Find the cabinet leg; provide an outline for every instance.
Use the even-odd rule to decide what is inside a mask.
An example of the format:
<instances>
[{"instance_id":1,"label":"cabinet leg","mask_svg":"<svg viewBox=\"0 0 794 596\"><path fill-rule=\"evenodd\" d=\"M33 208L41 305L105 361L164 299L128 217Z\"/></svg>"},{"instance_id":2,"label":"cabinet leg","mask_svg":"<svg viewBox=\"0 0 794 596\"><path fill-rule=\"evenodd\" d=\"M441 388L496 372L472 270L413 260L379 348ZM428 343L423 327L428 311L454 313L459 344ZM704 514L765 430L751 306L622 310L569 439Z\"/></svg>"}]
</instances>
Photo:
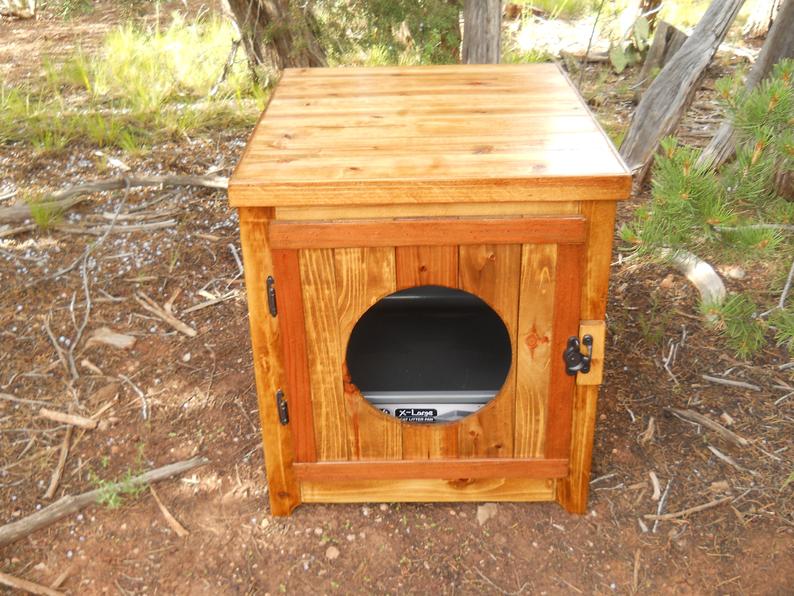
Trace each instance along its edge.
<instances>
[{"instance_id":1,"label":"cabinet leg","mask_svg":"<svg viewBox=\"0 0 794 596\"><path fill-rule=\"evenodd\" d=\"M599 386L595 385L577 385L575 390L572 426L572 438L568 477L557 482L557 501L570 513L584 514L587 510L592 453Z\"/></svg>"}]
</instances>

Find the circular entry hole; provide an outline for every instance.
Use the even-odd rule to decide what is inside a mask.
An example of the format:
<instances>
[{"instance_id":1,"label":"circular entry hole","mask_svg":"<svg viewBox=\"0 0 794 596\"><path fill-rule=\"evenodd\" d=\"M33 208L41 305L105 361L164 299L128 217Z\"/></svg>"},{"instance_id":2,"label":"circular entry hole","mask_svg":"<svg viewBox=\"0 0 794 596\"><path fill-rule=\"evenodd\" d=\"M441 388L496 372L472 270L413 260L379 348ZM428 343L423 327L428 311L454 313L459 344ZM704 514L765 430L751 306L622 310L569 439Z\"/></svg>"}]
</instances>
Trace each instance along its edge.
<instances>
[{"instance_id":1,"label":"circular entry hole","mask_svg":"<svg viewBox=\"0 0 794 596\"><path fill-rule=\"evenodd\" d=\"M347 348L346 359L350 380L373 406L406 422L427 423L452 422L475 412L495 397L506 380L512 362L512 350L508 330L499 315L479 297L464 291L437 286L419 286L394 293L378 301L358 320L351 333Z\"/></svg>"}]
</instances>

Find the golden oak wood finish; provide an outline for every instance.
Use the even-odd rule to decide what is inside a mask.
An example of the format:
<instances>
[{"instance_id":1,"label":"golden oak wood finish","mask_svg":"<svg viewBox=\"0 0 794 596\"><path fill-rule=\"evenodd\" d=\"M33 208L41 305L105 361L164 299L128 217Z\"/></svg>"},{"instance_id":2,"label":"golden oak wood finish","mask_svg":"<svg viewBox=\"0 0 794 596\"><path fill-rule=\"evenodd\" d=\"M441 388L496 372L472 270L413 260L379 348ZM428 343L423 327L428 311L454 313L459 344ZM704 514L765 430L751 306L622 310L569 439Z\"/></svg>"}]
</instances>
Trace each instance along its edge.
<instances>
[{"instance_id":1,"label":"golden oak wood finish","mask_svg":"<svg viewBox=\"0 0 794 596\"><path fill-rule=\"evenodd\" d=\"M286 69L274 94L229 185L232 206L286 206L436 202L447 203L500 200L504 202L594 200L614 200L626 197L631 183L624 166L566 78L554 64L492 65L486 69L470 66L438 66L417 68Z\"/></svg>"},{"instance_id":2,"label":"golden oak wood finish","mask_svg":"<svg viewBox=\"0 0 794 596\"><path fill-rule=\"evenodd\" d=\"M606 301L616 201L629 197L631 180L626 168L566 77L554 65L452 66L285 70L229 184L230 204L239 208L257 386L272 513L285 516L300 502L469 501L557 501L572 513L586 511L598 392L603 373ZM428 284L464 289L484 299L504 321L513 347L512 367L499 394L478 412L455 423L433 425L403 423L370 406L350 378L345 361L347 344L353 326L376 301L397 290ZM590 333L595 341L591 374L565 375L562 354L569 336ZM269 315L264 283L268 274L276 277L277 317ZM279 424L274 393L284 390L291 415L288 425Z\"/></svg>"},{"instance_id":3,"label":"golden oak wood finish","mask_svg":"<svg viewBox=\"0 0 794 596\"><path fill-rule=\"evenodd\" d=\"M354 247L361 246L364 238L368 246L447 246L452 236L458 245L490 243L494 244L537 243L580 243L584 241L586 230L586 220L580 216L550 217L452 219L436 218L360 221L356 220L346 221L283 222L279 221L271 223L269 230L271 248L278 249Z\"/></svg>"},{"instance_id":4,"label":"golden oak wood finish","mask_svg":"<svg viewBox=\"0 0 794 596\"><path fill-rule=\"evenodd\" d=\"M555 479L502 478L500 479L468 479L456 480L432 479L402 479L323 482L305 481L301 482L301 499L306 502L337 503L376 502L443 502L448 501L471 502L496 501L553 501L555 497Z\"/></svg>"},{"instance_id":5,"label":"golden oak wood finish","mask_svg":"<svg viewBox=\"0 0 794 596\"><path fill-rule=\"evenodd\" d=\"M392 461L344 462L296 463L294 467L296 476L299 480L324 481L396 479L441 479L448 480L494 478L564 478L568 472L568 459L513 459L471 458L469 459L441 459L422 461Z\"/></svg>"}]
</instances>

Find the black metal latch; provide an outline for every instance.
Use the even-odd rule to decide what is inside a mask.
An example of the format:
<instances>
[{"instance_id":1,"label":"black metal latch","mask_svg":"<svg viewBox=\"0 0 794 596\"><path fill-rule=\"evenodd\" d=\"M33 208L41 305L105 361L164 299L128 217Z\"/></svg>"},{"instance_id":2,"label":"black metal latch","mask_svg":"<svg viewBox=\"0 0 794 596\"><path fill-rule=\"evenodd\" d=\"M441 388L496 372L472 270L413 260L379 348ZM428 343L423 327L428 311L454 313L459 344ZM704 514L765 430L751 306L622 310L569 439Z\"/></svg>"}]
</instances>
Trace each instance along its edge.
<instances>
[{"instance_id":1,"label":"black metal latch","mask_svg":"<svg viewBox=\"0 0 794 596\"><path fill-rule=\"evenodd\" d=\"M281 389L278 389L275 396L276 398L277 409L279 418L280 425L287 425L289 422L288 405L284 393Z\"/></svg>"},{"instance_id":2,"label":"black metal latch","mask_svg":"<svg viewBox=\"0 0 794 596\"><path fill-rule=\"evenodd\" d=\"M580 341L578 337L573 336L569 338L563 356L566 366L566 373L572 376L578 373L589 373L592 360L593 350L593 337L588 334L583 337L581 342L587 349L587 355L582 354L580 350Z\"/></svg>"},{"instance_id":3,"label":"black metal latch","mask_svg":"<svg viewBox=\"0 0 794 596\"><path fill-rule=\"evenodd\" d=\"M268 306L269 311L272 317L277 317L277 311L276 294L274 285L275 285L274 279L272 276L268 276L266 280L266 286Z\"/></svg>"}]
</instances>

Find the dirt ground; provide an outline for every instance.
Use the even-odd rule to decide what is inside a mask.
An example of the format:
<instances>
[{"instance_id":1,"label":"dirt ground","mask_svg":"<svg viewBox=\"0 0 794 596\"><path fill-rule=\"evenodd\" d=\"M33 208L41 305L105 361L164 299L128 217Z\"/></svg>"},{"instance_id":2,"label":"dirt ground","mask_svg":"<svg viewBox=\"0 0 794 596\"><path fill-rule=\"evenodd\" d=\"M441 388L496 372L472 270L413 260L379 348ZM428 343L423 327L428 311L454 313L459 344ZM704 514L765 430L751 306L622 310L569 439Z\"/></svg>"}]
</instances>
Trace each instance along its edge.
<instances>
[{"instance_id":1,"label":"dirt ground","mask_svg":"<svg viewBox=\"0 0 794 596\"><path fill-rule=\"evenodd\" d=\"M48 325L61 352L68 353L86 305L80 267L54 281L51 274L79 258L91 236L36 230L0 240L0 394L29 402L0 399L0 524L17 520L52 502L43 497L58 459L66 427L35 416L42 404L87 416L100 412L98 429L75 431L57 496L80 493L113 479L199 454L210 458L210 464L155 486L161 501L190 532L180 539L168 524L149 490L125 496L119 506L93 506L0 550L0 571L47 585L60 579L59 589L70 594L480 593L491 594L791 594L794 583L794 498L783 482L794 469L791 370L778 369L790 359L784 351L768 349L751 362L736 361L700 320L693 291L684 278L665 268L625 261L616 240L608 316L610 331L606 375L599 405L590 507L585 516L570 516L554 504L498 504L496 515L480 526L476 504L303 505L287 519L269 516L242 280L234 254L239 244L236 214L228 208L223 191L184 189L102 193L66 215L66 223L97 225L100 212L174 213L175 226L148 232L110 234L92 253L87 275L92 306L85 336L104 326L136 338L135 346L125 350L82 342L73 353L80 377L73 382L44 329ZM75 181L113 175L88 147L75 147L62 154L42 156L22 147L0 146L0 197L12 190L56 189ZM125 160L134 173L227 174L241 153L246 136L221 132L181 144L156 146L146 157ZM91 29L93 14L71 23L0 21L0 53L7 82L36 71L41 54L36 38L96 40L102 29ZM687 140L701 143L719 122L712 103L713 80L733 66L725 59L710 74L681 130ZM723 497L732 497L719 506L656 526L643 515L657 513L650 473L669 489L664 511L676 512ZM142 308L133 295L142 291L161 305L177 293L174 312L199 333L191 338L174 331ZM708 430L671 415L665 407L690 408L730 426L750 444L740 448ZM633 106L617 89L628 79L610 76L593 109L626 122ZM709 383L701 375L725 376L761 387L759 392ZM620 220L625 221L648 193L620 207ZM206 302L209 294L225 301L186 314L188 308ZM758 283L753 271L729 285Z\"/></svg>"}]
</instances>

